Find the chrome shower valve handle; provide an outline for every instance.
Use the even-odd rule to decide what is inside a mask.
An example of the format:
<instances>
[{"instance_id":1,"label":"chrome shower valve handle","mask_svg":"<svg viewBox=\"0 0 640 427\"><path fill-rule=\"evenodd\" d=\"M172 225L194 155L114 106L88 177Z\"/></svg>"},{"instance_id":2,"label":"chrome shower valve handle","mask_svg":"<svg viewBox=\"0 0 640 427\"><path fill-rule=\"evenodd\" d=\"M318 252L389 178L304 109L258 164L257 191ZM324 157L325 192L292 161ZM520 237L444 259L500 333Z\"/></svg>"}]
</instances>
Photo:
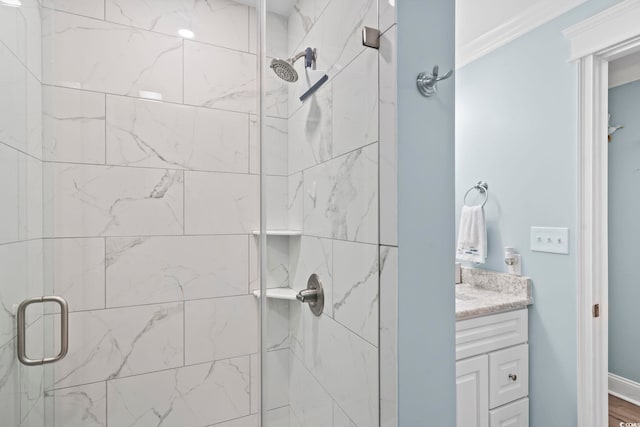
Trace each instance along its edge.
<instances>
[{"instance_id":1,"label":"chrome shower valve handle","mask_svg":"<svg viewBox=\"0 0 640 427\"><path fill-rule=\"evenodd\" d=\"M319 316L322 314L324 306L324 294L322 282L317 274L312 274L309 278L307 284L307 289L302 290L296 295L296 299L302 303L307 303L310 309L314 315Z\"/></svg>"},{"instance_id":2,"label":"chrome shower valve handle","mask_svg":"<svg viewBox=\"0 0 640 427\"><path fill-rule=\"evenodd\" d=\"M296 296L297 300L303 303L313 303L317 302L319 293L319 291L314 289L307 289L299 292Z\"/></svg>"}]
</instances>

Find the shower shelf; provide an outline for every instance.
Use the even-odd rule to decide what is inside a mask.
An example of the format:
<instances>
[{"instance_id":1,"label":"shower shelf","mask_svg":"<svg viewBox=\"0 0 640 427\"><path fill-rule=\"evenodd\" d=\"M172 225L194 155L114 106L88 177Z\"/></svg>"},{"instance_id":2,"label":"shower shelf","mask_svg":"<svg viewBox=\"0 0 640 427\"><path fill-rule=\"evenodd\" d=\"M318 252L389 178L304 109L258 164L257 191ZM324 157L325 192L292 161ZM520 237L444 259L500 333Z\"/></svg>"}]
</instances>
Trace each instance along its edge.
<instances>
[{"instance_id":1,"label":"shower shelf","mask_svg":"<svg viewBox=\"0 0 640 427\"><path fill-rule=\"evenodd\" d=\"M269 288L266 293L268 298L274 299L289 300L295 301L296 299L297 292L290 288ZM254 290L252 294L256 297L260 297L260 290Z\"/></svg>"},{"instance_id":2,"label":"shower shelf","mask_svg":"<svg viewBox=\"0 0 640 427\"><path fill-rule=\"evenodd\" d=\"M267 230L266 235L269 236L300 236L302 235L302 231L298 230ZM259 230L253 230L252 233L254 236L258 236L262 234L263 233Z\"/></svg>"}]
</instances>

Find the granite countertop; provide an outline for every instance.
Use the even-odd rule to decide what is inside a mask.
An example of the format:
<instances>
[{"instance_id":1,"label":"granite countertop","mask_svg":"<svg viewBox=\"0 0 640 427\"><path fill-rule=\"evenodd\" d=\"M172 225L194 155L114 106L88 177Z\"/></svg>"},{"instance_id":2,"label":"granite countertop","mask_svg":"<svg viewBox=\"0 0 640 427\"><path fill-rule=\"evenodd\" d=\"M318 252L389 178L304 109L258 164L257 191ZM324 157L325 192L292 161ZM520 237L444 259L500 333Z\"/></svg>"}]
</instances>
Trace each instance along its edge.
<instances>
[{"instance_id":1,"label":"granite countertop","mask_svg":"<svg viewBox=\"0 0 640 427\"><path fill-rule=\"evenodd\" d=\"M455 285L456 320L460 320L524 308L533 303L532 294L532 281L529 277L516 276L484 270L469 268L462 268L462 283Z\"/></svg>"}]
</instances>

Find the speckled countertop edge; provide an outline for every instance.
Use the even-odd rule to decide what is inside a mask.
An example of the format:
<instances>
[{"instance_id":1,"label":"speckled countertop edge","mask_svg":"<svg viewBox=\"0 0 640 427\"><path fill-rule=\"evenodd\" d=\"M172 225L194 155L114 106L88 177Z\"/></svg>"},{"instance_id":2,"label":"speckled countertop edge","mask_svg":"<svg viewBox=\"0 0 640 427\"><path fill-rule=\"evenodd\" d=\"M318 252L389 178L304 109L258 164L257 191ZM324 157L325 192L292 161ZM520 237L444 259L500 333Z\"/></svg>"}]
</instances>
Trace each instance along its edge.
<instances>
[{"instance_id":1,"label":"speckled countertop edge","mask_svg":"<svg viewBox=\"0 0 640 427\"><path fill-rule=\"evenodd\" d=\"M456 285L456 320L462 320L492 314L524 308L533 303L532 292L532 280L527 277L509 275L502 273L470 268L462 268L462 283Z\"/></svg>"}]
</instances>

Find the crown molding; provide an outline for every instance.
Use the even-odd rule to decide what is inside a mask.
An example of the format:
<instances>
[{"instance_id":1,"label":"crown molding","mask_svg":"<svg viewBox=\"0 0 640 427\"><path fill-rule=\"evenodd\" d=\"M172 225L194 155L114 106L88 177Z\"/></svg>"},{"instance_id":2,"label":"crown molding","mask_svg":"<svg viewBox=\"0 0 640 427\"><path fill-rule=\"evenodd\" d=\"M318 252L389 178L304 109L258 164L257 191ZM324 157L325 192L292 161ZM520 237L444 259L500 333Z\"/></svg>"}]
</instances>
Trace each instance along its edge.
<instances>
[{"instance_id":1,"label":"crown molding","mask_svg":"<svg viewBox=\"0 0 640 427\"><path fill-rule=\"evenodd\" d=\"M501 25L489 31L472 41L468 43L457 46L456 53L456 69L460 68L499 48L520 37L530 31L544 24L565 13L586 1L587 0L571 0L559 2L558 0L543 0L535 3L531 6Z\"/></svg>"},{"instance_id":2,"label":"crown molding","mask_svg":"<svg viewBox=\"0 0 640 427\"><path fill-rule=\"evenodd\" d=\"M563 31L564 36L570 41L570 62L583 57L600 52L611 46L617 45L638 36L638 22L640 22L640 0L626 0L577 24L570 27Z\"/></svg>"}]
</instances>

